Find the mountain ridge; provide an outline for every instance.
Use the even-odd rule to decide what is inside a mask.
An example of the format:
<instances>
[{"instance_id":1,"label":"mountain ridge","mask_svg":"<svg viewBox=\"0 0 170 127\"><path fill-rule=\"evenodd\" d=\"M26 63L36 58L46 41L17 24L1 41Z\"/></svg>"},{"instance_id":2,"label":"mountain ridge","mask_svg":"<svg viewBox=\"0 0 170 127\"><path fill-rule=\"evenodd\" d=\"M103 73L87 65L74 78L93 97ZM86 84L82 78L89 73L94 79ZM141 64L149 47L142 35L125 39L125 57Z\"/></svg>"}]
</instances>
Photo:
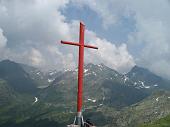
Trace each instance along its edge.
<instances>
[{"instance_id":1,"label":"mountain ridge","mask_svg":"<svg viewBox=\"0 0 170 127\"><path fill-rule=\"evenodd\" d=\"M142 70L146 72L154 74L154 75L166 80L169 80L161 76L156 74L147 68L141 67L143 66L134 65L129 71L125 73L121 73L115 69L109 67L102 63L98 64L88 63L84 65L84 69L88 66L96 65L99 66L103 66L112 70L119 73L119 74L126 75L130 72L132 72L136 70ZM7 61L9 62L13 62L21 65L22 67L26 72L29 71L33 70L33 69L41 71L43 73L47 72L47 73L51 71L51 72L54 71L50 69L49 71L44 71L39 68L34 67L34 66L21 63L20 63L7 59L3 60L0 61L1 62ZM76 68L74 69L64 69L56 72L72 71L74 71L78 69ZM54 69L55 71L58 69Z\"/></svg>"},{"instance_id":2,"label":"mountain ridge","mask_svg":"<svg viewBox=\"0 0 170 127\"><path fill-rule=\"evenodd\" d=\"M90 63L84 66L84 105L83 109L85 118L89 118L96 123L96 126L106 126L125 127L123 126L132 127L136 127L135 125L156 120L170 114L169 104L170 105L169 101L170 93L163 91L169 90L160 83L168 83L162 78L152 73L145 69L143 69L141 74L140 67L136 67L126 74L122 74L102 64L95 65ZM77 76L77 69L73 70L67 70L60 72L55 71L50 71L45 74L38 69L26 65L23 65L9 61L4 61L0 66L0 70L4 69L9 73L4 73L0 71L2 79L0 81L0 95L1 97L0 101L8 106L0 105L0 126L5 127L13 126L14 127L28 127L34 125L38 127L48 126L53 127L57 125L63 127L68 123L71 123L76 113ZM16 76L26 78L35 82L35 86L38 90L35 95L33 92L24 93L15 89L11 86L10 82L6 82L4 77L10 77L14 75L13 81L17 80ZM157 81L161 81L155 86L153 79ZM39 85L45 85L47 86L39 88ZM10 66L16 69L10 70ZM4 63L9 63L10 62L11 64L4 65ZM148 79L150 74L152 79ZM163 93L158 91L162 89ZM45 124L42 124L43 119ZM16 67L15 64L19 64ZM24 77L26 73L27 77ZM16 70L18 69L22 72ZM24 69L23 69L26 66L28 66ZM41 82L45 83L41 84Z\"/></svg>"},{"instance_id":3,"label":"mountain ridge","mask_svg":"<svg viewBox=\"0 0 170 127\"><path fill-rule=\"evenodd\" d=\"M30 77L28 73L24 71L24 70L20 65L20 64L14 62L9 60L5 60L0 62L0 78L6 81L16 90L20 92L35 92L36 90L35 84L33 80Z\"/></svg>"}]
</instances>

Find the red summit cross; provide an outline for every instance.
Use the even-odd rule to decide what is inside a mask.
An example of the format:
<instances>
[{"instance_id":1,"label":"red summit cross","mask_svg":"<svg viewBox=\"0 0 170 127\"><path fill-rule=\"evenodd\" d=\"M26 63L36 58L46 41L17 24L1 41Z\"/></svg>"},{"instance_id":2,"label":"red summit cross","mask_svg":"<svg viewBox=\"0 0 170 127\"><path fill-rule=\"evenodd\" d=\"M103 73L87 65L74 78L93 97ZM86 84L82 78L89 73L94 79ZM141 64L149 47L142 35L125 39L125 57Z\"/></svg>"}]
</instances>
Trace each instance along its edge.
<instances>
[{"instance_id":1,"label":"red summit cross","mask_svg":"<svg viewBox=\"0 0 170 127\"><path fill-rule=\"evenodd\" d=\"M98 49L97 47L89 45L85 45L84 42L84 36L85 26L81 21L80 23L79 39L79 42L73 42L61 41L62 44L67 44L77 46L79 46L79 56L78 71L78 87L77 102L77 117L74 122L74 124L76 124L75 122L77 121L77 125L83 126L84 124L83 118L82 115L82 110L83 94L83 81L84 65L84 47L96 49Z\"/></svg>"}]
</instances>

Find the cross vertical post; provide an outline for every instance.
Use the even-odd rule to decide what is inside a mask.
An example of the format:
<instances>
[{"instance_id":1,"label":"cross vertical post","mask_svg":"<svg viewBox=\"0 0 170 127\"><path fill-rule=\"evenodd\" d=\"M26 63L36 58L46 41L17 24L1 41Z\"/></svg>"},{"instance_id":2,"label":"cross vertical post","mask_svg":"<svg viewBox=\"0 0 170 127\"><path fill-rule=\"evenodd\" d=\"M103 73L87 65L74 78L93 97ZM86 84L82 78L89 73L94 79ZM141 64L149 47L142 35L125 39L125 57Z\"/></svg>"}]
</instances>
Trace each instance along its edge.
<instances>
[{"instance_id":1,"label":"cross vertical post","mask_svg":"<svg viewBox=\"0 0 170 127\"><path fill-rule=\"evenodd\" d=\"M84 65L84 47L96 49L98 49L97 47L89 45L85 45L84 42L84 38L85 26L81 21L80 24L79 39L79 40L78 44L77 42L72 42L62 41L61 39L61 43L63 44L67 44L77 46L79 46L79 54L78 69L78 84L77 99L77 115L74 122L74 125L80 125L78 126L83 127L84 125L84 123L82 113L83 97L83 81Z\"/></svg>"},{"instance_id":2,"label":"cross vertical post","mask_svg":"<svg viewBox=\"0 0 170 127\"><path fill-rule=\"evenodd\" d=\"M80 21L80 32L79 36L80 34L79 41L80 44L79 49L79 58L78 69L79 67L78 72L78 89L77 108L78 113L80 113L82 108L82 104L83 98L82 99L83 95L82 97L83 87L83 80L84 64L84 23L83 25Z\"/></svg>"}]
</instances>

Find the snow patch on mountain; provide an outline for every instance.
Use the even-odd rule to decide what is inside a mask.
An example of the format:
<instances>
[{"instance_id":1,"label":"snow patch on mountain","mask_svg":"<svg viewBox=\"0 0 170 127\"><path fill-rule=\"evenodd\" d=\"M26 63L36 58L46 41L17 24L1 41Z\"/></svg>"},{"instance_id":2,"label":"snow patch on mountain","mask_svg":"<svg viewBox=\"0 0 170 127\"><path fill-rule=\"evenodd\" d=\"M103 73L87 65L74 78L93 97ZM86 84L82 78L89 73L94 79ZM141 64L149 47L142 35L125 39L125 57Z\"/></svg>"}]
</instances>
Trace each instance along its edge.
<instances>
[{"instance_id":1,"label":"snow patch on mountain","mask_svg":"<svg viewBox=\"0 0 170 127\"><path fill-rule=\"evenodd\" d=\"M124 82L125 84L127 80L128 82L129 78L129 76L128 78L125 74L124 77Z\"/></svg>"},{"instance_id":2,"label":"snow patch on mountain","mask_svg":"<svg viewBox=\"0 0 170 127\"><path fill-rule=\"evenodd\" d=\"M96 76L97 74L94 72L91 73Z\"/></svg>"},{"instance_id":3,"label":"snow patch on mountain","mask_svg":"<svg viewBox=\"0 0 170 127\"><path fill-rule=\"evenodd\" d=\"M40 71L35 74L40 75L41 72Z\"/></svg>"},{"instance_id":4,"label":"snow patch on mountain","mask_svg":"<svg viewBox=\"0 0 170 127\"><path fill-rule=\"evenodd\" d=\"M103 69L103 65L101 64L96 65L99 67L100 71L104 70Z\"/></svg>"},{"instance_id":5,"label":"snow patch on mountain","mask_svg":"<svg viewBox=\"0 0 170 127\"><path fill-rule=\"evenodd\" d=\"M140 82L142 86L145 86L143 81L139 81L139 84Z\"/></svg>"},{"instance_id":6,"label":"snow patch on mountain","mask_svg":"<svg viewBox=\"0 0 170 127\"><path fill-rule=\"evenodd\" d=\"M96 65L99 67L104 67L100 64Z\"/></svg>"},{"instance_id":7,"label":"snow patch on mountain","mask_svg":"<svg viewBox=\"0 0 170 127\"><path fill-rule=\"evenodd\" d=\"M57 73L57 71L50 71L49 74L51 76Z\"/></svg>"},{"instance_id":8,"label":"snow patch on mountain","mask_svg":"<svg viewBox=\"0 0 170 127\"><path fill-rule=\"evenodd\" d=\"M48 79L49 84L50 83L54 81L56 79Z\"/></svg>"},{"instance_id":9,"label":"snow patch on mountain","mask_svg":"<svg viewBox=\"0 0 170 127\"><path fill-rule=\"evenodd\" d=\"M159 101L159 97L155 99L157 100L156 101L158 102Z\"/></svg>"},{"instance_id":10,"label":"snow patch on mountain","mask_svg":"<svg viewBox=\"0 0 170 127\"><path fill-rule=\"evenodd\" d=\"M89 73L85 73L85 76L91 75L95 75L96 76L97 75L96 72L87 72Z\"/></svg>"},{"instance_id":11,"label":"snow patch on mountain","mask_svg":"<svg viewBox=\"0 0 170 127\"><path fill-rule=\"evenodd\" d=\"M99 106L103 106L103 104L99 104Z\"/></svg>"},{"instance_id":12,"label":"snow patch on mountain","mask_svg":"<svg viewBox=\"0 0 170 127\"><path fill-rule=\"evenodd\" d=\"M89 69L84 69L84 72L85 74L88 70Z\"/></svg>"},{"instance_id":13,"label":"snow patch on mountain","mask_svg":"<svg viewBox=\"0 0 170 127\"><path fill-rule=\"evenodd\" d=\"M137 81L139 82L134 82L134 85L138 87L135 87L138 89L143 88L148 89L152 87L150 86L145 85L145 82L143 81Z\"/></svg>"},{"instance_id":14,"label":"snow patch on mountain","mask_svg":"<svg viewBox=\"0 0 170 127\"><path fill-rule=\"evenodd\" d=\"M150 87L151 86L146 86L143 88L149 89Z\"/></svg>"},{"instance_id":15,"label":"snow patch on mountain","mask_svg":"<svg viewBox=\"0 0 170 127\"><path fill-rule=\"evenodd\" d=\"M73 71L70 69L65 69L64 72Z\"/></svg>"},{"instance_id":16,"label":"snow patch on mountain","mask_svg":"<svg viewBox=\"0 0 170 127\"><path fill-rule=\"evenodd\" d=\"M137 82L134 82L135 87L137 84Z\"/></svg>"},{"instance_id":17,"label":"snow patch on mountain","mask_svg":"<svg viewBox=\"0 0 170 127\"><path fill-rule=\"evenodd\" d=\"M157 87L159 85L155 84L154 87Z\"/></svg>"},{"instance_id":18,"label":"snow patch on mountain","mask_svg":"<svg viewBox=\"0 0 170 127\"><path fill-rule=\"evenodd\" d=\"M95 103L97 102L95 101L97 100L88 98L87 100L92 102Z\"/></svg>"},{"instance_id":19,"label":"snow patch on mountain","mask_svg":"<svg viewBox=\"0 0 170 127\"><path fill-rule=\"evenodd\" d=\"M35 99L33 103L33 104L38 102L38 98L36 97L33 98Z\"/></svg>"}]
</instances>

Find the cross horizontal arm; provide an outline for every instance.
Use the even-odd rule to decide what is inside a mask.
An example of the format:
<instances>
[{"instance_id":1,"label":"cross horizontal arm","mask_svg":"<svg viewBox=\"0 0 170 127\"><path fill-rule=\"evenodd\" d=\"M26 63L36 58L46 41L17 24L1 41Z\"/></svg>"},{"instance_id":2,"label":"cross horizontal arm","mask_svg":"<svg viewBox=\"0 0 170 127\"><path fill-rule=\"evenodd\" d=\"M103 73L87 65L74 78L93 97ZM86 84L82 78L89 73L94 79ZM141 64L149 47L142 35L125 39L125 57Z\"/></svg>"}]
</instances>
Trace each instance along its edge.
<instances>
[{"instance_id":1,"label":"cross horizontal arm","mask_svg":"<svg viewBox=\"0 0 170 127\"><path fill-rule=\"evenodd\" d=\"M74 45L77 46L81 46L81 44L73 42L62 41L61 39L61 43L64 44ZM88 45L82 45L85 47L90 48L97 49L99 48L94 46Z\"/></svg>"},{"instance_id":2,"label":"cross horizontal arm","mask_svg":"<svg viewBox=\"0 0 170 127\"><path fill-rule=\"evenodd\" d=\"M69 42L63 41L61 40L62 45L63 44L67 44L71 45L80 46L80 44L78 43L73 42Z\"/></svg>"},{"instance_id":3,"label":"cross horizontal arm","mask_svg":"<svg viewBox=\"0 0 170 127\"><path fill-rule=\"evenodd\" d=\"M88 45L84 45L84 47L96 49L97 49L99 48L94 46Z\"/></svg>"}]
</instances>

